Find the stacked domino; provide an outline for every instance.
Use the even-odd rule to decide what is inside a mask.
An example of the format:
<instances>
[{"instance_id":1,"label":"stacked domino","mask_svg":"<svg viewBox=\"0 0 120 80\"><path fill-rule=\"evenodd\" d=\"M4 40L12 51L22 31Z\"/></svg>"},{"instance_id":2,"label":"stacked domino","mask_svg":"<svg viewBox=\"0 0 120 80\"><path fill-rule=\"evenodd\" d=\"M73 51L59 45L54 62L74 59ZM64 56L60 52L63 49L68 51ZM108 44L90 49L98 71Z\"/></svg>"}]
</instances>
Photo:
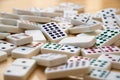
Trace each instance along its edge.
<instances>
[{"instance_id":1,"label":"stacked domino","mask_svg":"<svg viewBox=\"0 0 120 80\"><path fill-rule=\"evenodd\" d=\"M8 56L13 58L14 59L15 59L11 65L4 71L4 80L28 80L28 76L36 69L36 65L46 67L44 73L46 75L46 79L53 79L64 78L66 77L78 79L79 77L85 80L120 80L120 73L118 72L113 71L112 69L120 69L120 47L119 49L120 43L120 14L119 16L120 11L119 9L111 8L104 9L99 11L95 14L85 13L84 11L84 7L85 6L68 2L66 3L62 3L59 5L54 7L42 8L32 8L25 10L14 8L13 10L13 14L8 13L4 12L0 12L0 17L1 15L0 22L0 62L6 61L8 57Z\"/></svg>"}]
</instances>

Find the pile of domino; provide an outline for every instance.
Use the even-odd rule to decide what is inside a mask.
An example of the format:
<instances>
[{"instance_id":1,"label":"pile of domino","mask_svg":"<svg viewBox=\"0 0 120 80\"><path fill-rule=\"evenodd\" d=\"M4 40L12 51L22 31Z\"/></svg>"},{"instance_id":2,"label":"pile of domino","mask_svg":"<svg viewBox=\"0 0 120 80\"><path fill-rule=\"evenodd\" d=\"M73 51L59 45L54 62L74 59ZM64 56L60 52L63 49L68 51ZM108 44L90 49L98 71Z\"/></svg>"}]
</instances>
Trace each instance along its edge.
<instances>
[{"instance_id":1,"label":"pile of domino","mask_svg":"<svg viewBox=\"0 0 120 80\"><path fill-rule=\"evenodd\" d=\"M84 7L85 6L72 3L61 3L60 5L52 7L44 8L32 8L25 10L13 8L13 14L4 12L0 12L0 62L6 61L8 57L13 57L11 58L15 59L6 69L3 74L4 76L4 80L27 80L30 75L36 68L36 66L41 66L46 67L44 71L44 75L45 74L47 79L55 79L69 77L79 77L79 76L84 80L120 80L120 72L117 72L110 69L114 69L119 70L120 68L120 47L119 49L120 43L120 10L115 8L110 8L104 9L99 11L94 14L86 13L84 13Z\"/></svg>"}]
</instances>

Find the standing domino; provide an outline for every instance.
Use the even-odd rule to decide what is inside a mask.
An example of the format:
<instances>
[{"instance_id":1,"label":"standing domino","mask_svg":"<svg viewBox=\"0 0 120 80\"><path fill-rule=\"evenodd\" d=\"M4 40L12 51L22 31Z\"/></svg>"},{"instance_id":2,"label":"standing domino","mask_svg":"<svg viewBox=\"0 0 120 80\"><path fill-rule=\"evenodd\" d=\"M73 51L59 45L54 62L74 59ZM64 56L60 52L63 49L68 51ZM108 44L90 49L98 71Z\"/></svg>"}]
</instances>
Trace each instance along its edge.
<instances>
[{"instance_id":1,"label":"standing domino","mask_svg":"<svg viewBox=\"0 0 120 80\"><path fill-rule=\"evenodd\" d=\"M1 62L7 59L7 53L3 51L0 51L0 62Z\"/></svg>"},{"instance_id":2,"label":"standing domino","mask_svg":"<svg viewBox=\"0 0 120 80\"><path fill-rule=\"evenodd\" d=\"M12 43L18 45L22 45L27 44L32 42L33 40L32 36L28 35L24 33L18 33L20 34L15 34L7 36L7 40Z\"/></svg>"},{"instance_id":3,"label":"standing domino","mask_svg":"<svg viewBox=\"0 0 120 80\"><path fill-rule=\"evenodd\" d=\"M36 60L38 65L46 66L51 67L51 66L55 66L63 64L67 62L67 55L60 54L54 53L46 53L48 54L43 54L35 56L32 57L32 59Z\"/></svg>"},{"instance_id":4,"label":"standing domino","mask_svg":"<svg viewBox=\"0 0 120 80\"><path fill-rule=\"evenodd\" d=\"M27 80L27 79L31 73L32 73L36 66L36 61L34 60L21 58L20 59L16 59L10 66L11 67L8 67L4 73L4 80Z\"/></svg>"},{"instance_id":5,"label":"standing domino","mask_svg":"<svg viewBox=\"0 0 120 80\"><path fill-rule=\"evenodd\" d=\"M33 43L23 46L17 48L12 51L12 57L15 58L31 58L33 56L38 55L36 54L40 53L40 48L43 44L44 43L37 42L33 42Z\"/></svg>"},{"instance_id":6,"label":"standing domino","mask_svg":"<svg viewBox=\"0 0 120 80\"><path fill-rule=\"evenodd\" d=\"M67 37L67 34L59 27L57 23L53 22L45 24L41 27L44 34L45 34L49 41L53 42L57 42L66 37Z\"/></svg>"},{"instance_id":7,"label":"standing domino","mask_svg":"<svg viewBox=\"0 0 120 80\"><path fill-rule=\"evenodd\" d=\"M39 30L26 30L25 33L32 36L33 37L33 41L37 41L45 43L46 41L46 39L42 32Z\"/></svg>"},{"instance_id":8,"label":"standing domino","mask_svg":"<svg viewBox=\"0 0 120 80\"><path fill-rule=\"evenodd\" d=\"M75 62L66 63L66 64L54 67L47 67L45 71L45 73L47 77L47 79L51 79L60 78L66 77L70 75L73 75L82 74L80 75L88 73L89 69L89 61L77 61Z\"/></svg>"}]
</instances>

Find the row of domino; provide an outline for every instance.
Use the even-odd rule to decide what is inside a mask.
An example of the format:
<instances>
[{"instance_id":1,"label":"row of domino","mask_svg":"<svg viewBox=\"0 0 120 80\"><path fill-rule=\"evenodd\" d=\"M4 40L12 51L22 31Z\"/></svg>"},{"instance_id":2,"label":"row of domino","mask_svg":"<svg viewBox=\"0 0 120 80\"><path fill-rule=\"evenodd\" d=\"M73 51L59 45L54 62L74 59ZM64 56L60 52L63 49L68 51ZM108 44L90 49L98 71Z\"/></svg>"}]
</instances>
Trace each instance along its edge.
<instances>
[{"instance_id":1,"label":"row of domino","mask_svg":"<svg viewBox=\"0 0 120 80\"><path fill-rule=\"evenodd\" d=\"M59 5L60 6L45 8L46 9L36 8L31 8L27 10L17 9L13 9L13 14L1 12L0 13L1 18L0 19L0 40L0 54L0 62L6 60L8 55L12 55L12 58L18 58L5 70L4 75L4 79L7 80L27 80L28 77L32 72L35 68L36 64L42 66L47 67L45 70L46 78L49 79L61 78L73 76L76 77L82 76L85 80L119 80L120 78L120 73L115 72L111 71L110 72L111 68L116 69L120 69L119 67L120 63L119 64L120 59L119 54L120 54L120 50L117 46L119 46L120 30L119 31L120 21L120 15L119 17L120 9L110 8L99 11L94 15L87 13L82 13L80 12L84 12L84 6L72 3L63 3ZM75 36L70 36L67 34L72 34ZM48 41L50 43L45 43ZM39 55L38 56L39 53L43 53ZM27 58L32 58L30 59L25 59ZM111 46L111 45L115 45L115 46Z\"/></svg>"},{"instance_id":2,"label":"row of domino","mask_svg":"<svg viewBox=\"0 0 120 80\"><path fill-rule=\"evenodd\" d=\"M104 54L102 55L97 59L94 59L80 56L76 56L72 57L69 59L68 59L67 63L59 66L52 67L48 67L45 69L45 73L48 79L61 78L65 77L76 76L78 79L81 75L84 80L110 80L114 79L115 80L119 80L120 78L120 74L119 72L111 71L110 72L111 68L119 68L120 62L120 56L118 56L110 54ZM55 75L57 76L54 76Z\"/></svg>"}]
</instances>

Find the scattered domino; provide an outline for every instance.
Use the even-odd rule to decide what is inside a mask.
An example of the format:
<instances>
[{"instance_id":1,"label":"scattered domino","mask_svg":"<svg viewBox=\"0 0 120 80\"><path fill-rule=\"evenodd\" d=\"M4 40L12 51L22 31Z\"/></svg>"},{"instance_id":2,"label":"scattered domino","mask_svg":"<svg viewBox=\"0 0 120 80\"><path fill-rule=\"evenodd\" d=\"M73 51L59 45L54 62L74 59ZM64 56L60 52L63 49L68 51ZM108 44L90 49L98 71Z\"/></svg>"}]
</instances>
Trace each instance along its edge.
<instances>
[{"instance_id":1,"label":"scattered domino","mask_svg":"<svg viewBox=\"0 0 120 80\"><path fill-rule=\"evenodd\" d=\"M120 80L120 73L118 72L112 71L112 69L120 69L120 48L116 46L120 46L120 39L119 41L120 35L120 14L119 16L120 11L119 9L113 8L108 8L98 11L96 14L84 13L84 6L82 5L77 4L69 2L68 2L63 3L59 4L61 5L45 8L32 8L24 10L15 8L14 7L13 12L14 14L4 12L0 12L0 40L0 54L0 62L6 60L10 54L12 58L16 58L16 59L5 71L3 75L4 76L4 80L27 80L29 76L34 70L36 67L36 63L41 66L46 67L44 72L46 76L47 79L55 79L67 77L76 79L87 80ZM31 58L33 59L28 59Z\"/></svg>"},{"instance_id":2,"label":"scattered domino","mask_svg":"<svg viewBox=\"0 0 120 80\"><path fill-rule=\"evenodd\" d=\"M120 36L119 30L106 30L102 32L97 36L96 37L96 46L108 46L112 44L118 40Z\"/></svg>"},{"instance_id":3,"label":"scattered domino","mask_svg":"<svg viewBox=\"0 0 120 80\"><path fill-rule=\"evenodd\" d=\"M11 51L16 48L16 45L13 44L5 41L0 40L0 49L1 51L5 51L8 55L11 55Z\"/></svg>"},{"instance_id":4,"label":"scattered domino","mask_svg":"<svg viewBox=\"0 0 120 80\"><path fill-rule=\"evenodd\" d=\"M62 23L64 22L59 22L58 25L59 25L62 30L63 28L63 32L64 31L67 33L69 33L69 28L73 27L74 26L70 23L66 22Z\"/></svg>"},{"instance_id":5,"label":"scattered domino","mask_svg":"<svg viewBox=\"0 0 120 80\"><path fill-rule=\"evenodd\" d=\"M119 72L111 71L107 77L106 76L106 80L120 80L120 73Z\"/></svg>"},{"instance_id":6,"label":"scattered domino","mask_svg":"<svg viewBox=\"0 0 120 80\"><path fill-rule=\"evenodd\" d=\"M4 32L13 33L18 33L24 31L20 29L17 24L17 21L12 19L7 19L3 18L5 19L0 19L0 32Z\"/></svg>"},{"instance_id":7,"label":"scattered domino","mask_svg":"<svg viewBox=\"0 0 120 80\"><path fill-rule=\"evenodd\" d=\"M1 62L7 59L7 53L3 51L0 51L0 62Z\"/></svg>"},{"instance_id":8,"label":"scattered domino","mask_svg":"<svg viewBox=\"0 0 120 80\"><path fill-rule=\"evenodd\" d=\"M109 70L111 70L111 62L102 60L91 59L93 60L90 60L90 67L96 69Z\"/></svg>"},{"instance_id":9,"label":"scattered domino","mask_svg":"<svg viewBox=\"0 0 120 80\"><path fill-rule=\"evenodd\" d=\"M96 40L95 36L94 36L84 35L86 36L73 37L68 37L63 39L58 43L68 45L77 46L82 48L86 48L91 47L95 44Z\"/></svg>"},{"instance_id":10,"label":"scattered domino","mask_svg":"<svg viewBox=\"0 0 120 80\"><path fill-rule=\"evenodd\" d=\"M75 15L71 21L72 24L75 25L79 25L87 23L88 19L89 21L89 16L77 15L76 16Z\"/></svg>"},{"instance_id":11,"label":"scattered domino","mask_svg":"<svg viewBox=\"0 0 120 80\"><path fill-rule=\"evenodd\" d=\"M93 47L95 48L82 48L81 51L82 56L92 58L98 58L101 54L105 53L98 47Z\"/></svg>"},{"instance_id":12,"label":"scattered domino","mask_svg":"<svg viewBox=\"0 0 120 80\"><path fill-rule=\"evenodd\" d=\"M17 49L12 50L12 57L15 58L32 58L32 56L34 56L40 53L40 48L43 44L44 43L37 42L33 42L33 43L19 47L15 48Z\"/></svg>"},{"instance_id":13,"label":"scattered domino","mask_svg":"<svg viewBox=\"0 0 120 80\"><path fill-rule=\"evenodd\" d=\"M106 80L106 77L109 75L110 71L108 70L95 69L91 69L87 75L85 75L84 80Z\"/></svg>"},{"instance_id":14,"label":"scattered domino","mask_svg":"<svg viewBox=\"0 0 120 80\"><path fill-rule=\"evenodd\" d=\"M103 46L98 48L102 49L103 53L107 53L105 54L109 53L108 54L120 55L120 48L119 48L116 46Z\"/></svg>"},{"instance_id":15,"label":"scattered domino","mask_svg":"<svg viewBox=\"0 0 120 80\"><path fill-rule=\"evenodd\" d=\"M31 22L27 20L19 20L18 23L18 27L22 29L31 30L33 29L34 30L40 29L40 26L43 26L41 24L33 22Z\"/></svg>"},{"instance_id":16,"label":"scattered domino","mask_svg":"<svg viewBox=\"0 0 120 80\"><path fill-rule=\"evenodd\" d=\"M120 15L116 15L115 17L118 24L120 27Z\"/></svg>"},{"instance_id":17,"label":"scattered domino","mask_svg":"<svg viewBox=\"0 0 120 80\"><path fill-rule=\"evenodd\" d=\"M47 17L36 16L30 15L24 15L20 16L22 18L20 19L27 20L34 22L38 22L42 23L51 22L51 18Z\"/></svg>"},{"instance_id":18,"label":"scattered domino","mask_svg":"<svg viewBox=\"0 0 120 80\"><path fill-rule=\"evenodd\" d=\"M28 76L32 73L36 66L36 61L34 60L21 58L19 59L17 59L5 70L4 75L4 80L27 80Z\"/></svg>"},{"instance_id":19,"label":"scattered domino","mask_svg":"<svg viewBox=\"0 0 120 80\"><path fill-rule=\"evenodd\" d=\"M46 53L48 54L43 54L35 56L32 57L32 59L36 60L38 65L46 66L51 67L51 66L55 66L63 64L67 62L67 56L62 54L52 53Z\"/></svg>"},{"instance_id":20,"label":"scattered domino","mask_svg":"<svg viewBox=\"0 0 120 80\"><path fill-rule=\"evenodd\" d=\"M8 43L9 42L10 42L16 45L22 45L27 44L32 42L33 40L32 36L28 35L24 33L18 33L20 34L15 34L7 36Z\"/></svg>"},{"instance_id":21,"label":"scattered domino","mask_svg":"<svg viewBox=\"0 0 120 80\"><path fill-rule=\"evenodd\" d=\"M48 39L49 41L53 42L57 42L66 37L67 37L67 34L59 27L57 23L53 22L49 22L51 23L44 24L41 28L43 32Z\"/></svg>"},{"instance_id":22,"label":"scattered domino","mask_svg":"<svg viewBox=\"0 0 120 80\"><path fill-rule=\"evenodd\" d=\"M0 12L0 15L2 18L13 19L17 20L20 19L19 15L7 13L5 12Z\"/></svg>"},{"instance_id":23,"label":"scattered domino","mask_svg":"<svg viewBox=\"0 0 120 80\"><path fill-rule=\"evenodd\" d=\"M119 64L120 66L120 56L111 54L102 54L98 59L98 60L102 60L109 61L112 63L112 68L116 69L120 69Z\"/></svg>"},{"instance_id":24,"label":"scattered domino","mask_svg":"<svg viewBox=\"0 0 120 80\"><path fill-rule=\"evenodd\" d=\"M0 32L0 39L5 39L9 34L10 36L10 33L2 32Z\"/></svg>"},{"instance_id":25,"label":"scattered domino","mask_svg":"<svg viewBox=\"0 0 120 80\"><path fill-rule=\"evenodd\" d=\"M74 62L66 63L66 64L54 67L47 67L45 70L45 72L47 79L51 79L60 78L66 77L70 75L75 75L82 74L80 75L88 73L89 69L89 61L78 61Z\"/></svg>"},{"instance_id":26,"label":"scattered domino","mask_svg":"<svg viewBox=\"0 0 120 80\"><path fill-rule=\"evenodd\" d=\"M73 56L69 58L67 62L69 63L70 62L75 62L73 61L77 62L75 61L80 61L84 60L89 61L91 60L91 58L80 56Z\"/></svg>"},{"instance_id":27,"label":"scattered domino","mask_svg":"<svg viewBox=\"0 0 120 80\"><path fill-rule=\"evenodd\" d=\"M81 51L82 56L88 57L91 58L98 58L100 55L105 54L109 54L120 55L120 48L119 48L116 46L103 46L101 47L86 48L82 48Z\"/></svg>"},{"instance_id":28,"label":"scattered domino","mask_svg":"<svg viewBox=\"0 0 120 80\"><path fill-rule=\"evenodd\" d=\"M54 53L65 54L69 57L73 56L77 55L76 56L80 54L80 48L75 46L65 45L54 43L48 43L44 44L41 48L41 53L44 53L42 54L47 53Z\"/></svg>"},{"instance_id":29,"label":"scattered domino","mask_svg":"<svg viewBox=\"0 0 120 80\"><path fill-rule=\"evenodd\" d=\"M75 26L71 28L69 28L69 32L72 34L76 34L84 32L90 32L94 31L98 29L102 29L101 23L99 21L93 20L89 20L84 24L80 24L82 25Z\"/></svg>"},{"instance_id":30,"label":"scattered domino","mask_svg":"<svg viewBox=\"0 0 120 80\"><path fill-rule=\"evenodd\" d=\"M33 41L37 41L45 43L46 41L46 39L42 32L39 30L26 30L25 33L32 36L33 37Z\"/></svg>"}]
</instances>

